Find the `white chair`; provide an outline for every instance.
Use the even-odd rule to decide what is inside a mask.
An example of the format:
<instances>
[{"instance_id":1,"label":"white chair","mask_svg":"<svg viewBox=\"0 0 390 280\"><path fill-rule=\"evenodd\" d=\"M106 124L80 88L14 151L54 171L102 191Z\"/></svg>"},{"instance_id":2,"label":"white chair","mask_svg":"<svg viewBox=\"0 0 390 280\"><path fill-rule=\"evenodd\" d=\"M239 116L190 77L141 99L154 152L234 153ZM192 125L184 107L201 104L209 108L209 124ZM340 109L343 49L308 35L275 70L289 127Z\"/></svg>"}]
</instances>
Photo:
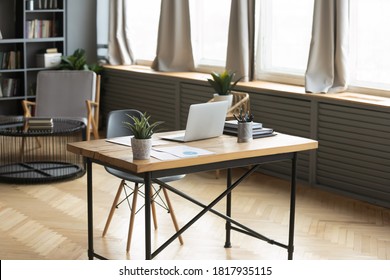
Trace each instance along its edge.
<instances>
[{"instance_id":1,"label":"white chair","mask_svg":"<svg viewBox=\"0 0 390 280\"><path fill-rule=\"evenodd\" d=\"M37 75L37 79L36 98L35 102L24 100L22 102L25 117L29 117L33 116L40 117L54 117L74 119L83 121L86 125L86 138L88 141L92 130L95 140L99 138L98 132L99 104L100 92L99 87L100 83L95 72L91 71L73 70L48 70L46 71L40 71Z\"/></svg>"}]
</instances>

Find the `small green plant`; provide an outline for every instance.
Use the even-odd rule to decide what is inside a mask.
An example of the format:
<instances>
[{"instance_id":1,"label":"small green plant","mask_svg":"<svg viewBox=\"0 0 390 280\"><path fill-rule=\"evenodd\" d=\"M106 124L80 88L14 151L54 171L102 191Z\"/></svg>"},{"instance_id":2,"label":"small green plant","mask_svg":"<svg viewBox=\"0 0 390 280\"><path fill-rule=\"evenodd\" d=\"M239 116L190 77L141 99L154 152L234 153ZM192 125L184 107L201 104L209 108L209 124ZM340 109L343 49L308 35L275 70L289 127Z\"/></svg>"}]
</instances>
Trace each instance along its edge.
<instances>
[{"instance_id":1,"label":"small green plant","mask_svg":"<svg viewBox=\"0 0 390 280\"><path fill-rule=\"evenodd\" d=\"M241 78L233 82L235 74L234 72L230 72L226 70L221 73L213 72L211 73L212 79L207 79L207 80L211 86L212 86L216 93L220 94L221 95L228 95L234 89L236 85L241 79Z\"/></svg>"},{"instance_id":2,"label":"small green plant","mask_svg":"<svg viewBox=\"0 0 390 280\"><path fill-rule=\"evenodd\" d=\"M59 69L66 70L90 70L96 72L97 74L101 72L103 68L99 65L95 64L88 65L87 62L85 51L84 49L76 49L72 55L68 56L62 56L60 66L59 64Z\"/></svg>"},{"instance_id":3,"label":"small green plant","mask_svg":"<svg viewBox=\"0 0 390 280\"><path fill-rule=\"evenodd\" d=\"M155 132L156 132L156 128L164 122L160 121L156 122L149 124L150 115L149 114L148 116L146 112L140 116L140 118L126 114L133 122L123 122L123 123L126 127L130 129L133 134L135 139L150 139Z\"/></svg>"}]
</instances>

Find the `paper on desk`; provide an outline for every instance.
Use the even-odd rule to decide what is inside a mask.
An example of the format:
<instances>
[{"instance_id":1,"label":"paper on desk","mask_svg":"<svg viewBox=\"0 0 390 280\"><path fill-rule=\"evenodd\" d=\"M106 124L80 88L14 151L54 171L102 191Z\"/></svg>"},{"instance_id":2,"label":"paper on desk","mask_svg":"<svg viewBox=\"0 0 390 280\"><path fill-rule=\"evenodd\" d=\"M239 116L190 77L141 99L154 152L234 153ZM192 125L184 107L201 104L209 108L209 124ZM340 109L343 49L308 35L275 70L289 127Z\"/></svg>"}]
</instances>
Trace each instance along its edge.
<instances>
[{"instance_id":1,"label":"paper on desk","mask_svg":"<svg viewBox=\"0 0 390 280\"><path fill-rule=\"evenodd\" d=\"M180 145L178 146L161 147L153 148L154 151L164 152L181 158L191 157L195 157L203 155L208 155L213 154L215 153L204 149L197 148L184 145Z\"/></svg>"},{"instance_id":2,"label":"paper on desk","mask_svg":"<svg viewBox=\"0 0 390 280\"><path fill-rule=\"evenodd\" d=\"M127 146L131 146L131 141L130 139L134 136L121 136L123 137L118 137L106 139L107 142L109 142L113 143ZM162 140L154 139L152 139L152 146L167 144L167 142Z\"/></svg>"},{"instance_id":3,"label":"paper on desk","mask_svg":"<svg viewBox=\"0 0 390 280\"><path fill-rule=\"evenodd\" d=\"M153 150L152 149L150 154L152 158L153 157L160 160L173 160L178 159L178 157L174 155L164 152Z\"/></svg>"}]
</instances>

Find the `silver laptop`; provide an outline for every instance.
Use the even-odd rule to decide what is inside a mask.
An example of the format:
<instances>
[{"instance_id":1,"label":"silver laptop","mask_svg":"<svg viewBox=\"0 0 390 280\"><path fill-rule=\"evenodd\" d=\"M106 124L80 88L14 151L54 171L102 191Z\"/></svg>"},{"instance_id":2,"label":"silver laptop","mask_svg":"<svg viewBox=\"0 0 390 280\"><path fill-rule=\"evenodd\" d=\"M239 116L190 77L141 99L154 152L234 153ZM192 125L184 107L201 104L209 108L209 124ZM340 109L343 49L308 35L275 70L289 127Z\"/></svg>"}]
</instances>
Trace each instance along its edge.
<instances>
[{"instance_id":1,"label":"silver laptop","mask_svg":"<svg viewBox=\"0 0 390 280\"><path fill-rule=\"evenodd\" d=\"M220 102L213 102L196 104L192 104L189 110L185 132L163 136L162 139L183 142L193 141L198 140L211 138L220 136L223 132L224 124L228 107L227 101L222 101Z\"/></svg>"}]
</instances>

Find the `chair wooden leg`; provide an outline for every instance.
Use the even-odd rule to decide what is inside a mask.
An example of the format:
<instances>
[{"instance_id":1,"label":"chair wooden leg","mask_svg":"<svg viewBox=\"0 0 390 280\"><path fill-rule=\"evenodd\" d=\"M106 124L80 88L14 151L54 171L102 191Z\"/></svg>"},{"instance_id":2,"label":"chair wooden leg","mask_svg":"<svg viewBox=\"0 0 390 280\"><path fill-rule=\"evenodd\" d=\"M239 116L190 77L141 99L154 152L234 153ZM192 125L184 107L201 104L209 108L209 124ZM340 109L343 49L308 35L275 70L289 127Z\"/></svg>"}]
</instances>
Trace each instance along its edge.
<instances>
[{"instance_id":1,"label":"chair wooden leg","mask_svg":"<svg viewBox=\"0 0 390 280\"><path fill-rule=\"evenodd\" d=\"M179 231L179 227L176 219L172 205L169 198L167 190L164 188L162 188L169 210L170 215L176 231ZM183 239L181 235L178 236L180 244L182 245L184 244Z\"/></svg>"},{"instance_id":2,"label":"chair wooden leg","mask_svg":"<svg viewBox=\"0 0 390 280\"><path fill-rule=\"evenodd\" d=\"M137 205L137 197L139 189L139 185L136 183L134 188L132 201L131 206L130 220L129 224L127 244L126 247L126 251L129 252L130 250L131 243ZM107 232L117 205L125 183L125 180L122 180L120 184L115 197L108 217L102 234L103 238ZM164 195L166 201L168 206L170 215L176 231L178 231L179 227L177 222L173 208L166 189L162 188ZM153 187L151 190L151 206L153 218L154 226L156 230L158 226L157 223L157 219L155 203L153 199L154 194ZM181 234L178 238L181 245L185 244L184 243Z\"/></svg>"},{"instance_id":3,"label":"chair wooden leg","mask_svg":"<svg viewBox=\"0 0 390 280\"><path fill-rule=\"evenodd\" d=\"M219 169L215 171L216 173L216 179L218 179L220 175L220 170Z\"/></svg>"},{"instance_id":4,"label":"chair wooden leg","mask_svg":"<svg viewBox=\"0 0 390 280\"><path fill-rule=\"evenodd\" d=\"M115 197L112 205L111 208L110 212L105 225L102 235L104 237L108 229L112 219L114 213L116 208L116 206L120 197L122 191L124 187L125 180L122 180L120 184Z\"/></svg>"},{"instance_id":5,"label":"chair wooden leg","mask_svg":"<svg viewBox=\"0 0 390 280\"><path fill-rule=\"evenodd\" d=\"M154 194L154 190L152 185L151 188L151 193L150 191L151 200L151 206L153 221L154 225L154 229L157 230L158 227L157 222L156 210L155 203L153 198Z\"/></svg>"},{"instance_id":6,"label":"chair wooden leg","mask_svg":"<svg viewBox=\"0 0 390 280\"><path fill-rule=\"evenodd\" d=\"M137 198L139 187L137 183L136 183L134 188L132 205L131 208L130 222L129 224L128 237L126 249L127 252L131 251L130 250L131 243L133 230L135 217L136 212Z\"/></svg>"}]
</instances>

